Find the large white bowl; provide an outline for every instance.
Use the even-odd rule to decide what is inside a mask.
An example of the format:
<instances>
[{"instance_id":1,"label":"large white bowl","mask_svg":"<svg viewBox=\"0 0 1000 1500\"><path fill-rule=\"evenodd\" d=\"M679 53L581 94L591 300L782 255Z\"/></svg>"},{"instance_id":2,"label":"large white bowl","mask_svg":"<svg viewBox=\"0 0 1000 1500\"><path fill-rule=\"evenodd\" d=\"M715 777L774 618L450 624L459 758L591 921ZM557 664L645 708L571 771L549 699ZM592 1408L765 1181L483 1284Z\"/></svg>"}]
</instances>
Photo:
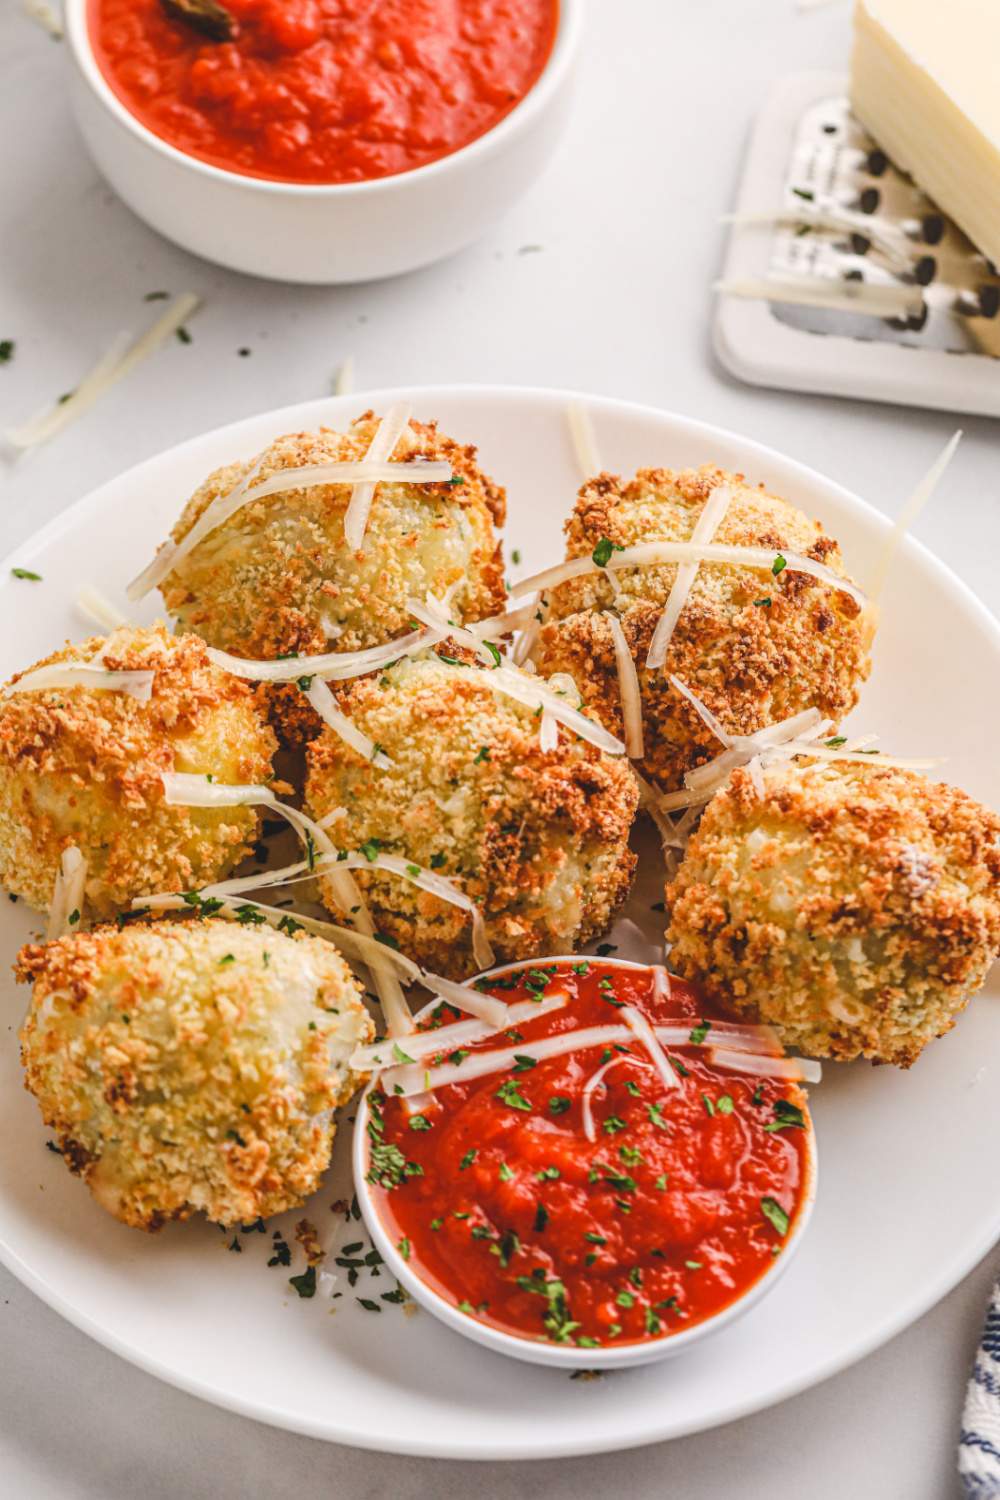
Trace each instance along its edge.
<instances>
[{"instance_id":1,"label":"large white bowl","mask_svg":"<svg viewBox=\"0 0 1000 1500\"><path fill-rule=\"evenodd\" d=\"M596 1349L539 1341L527 1335L516 1336L462 1312L422 1278L418 1262L404 1259L378 1208L378 1200L369 1183L368 1089L359 1103L353 1140L353 1177L355 1191L368 1232L392 1275L425 1308L452 1329L495 1352L535 1364L578 1371L597 1368L604 1371L632 1368L675 1357L735 1322L757 1304L774 1288L801 1244L815 1203L817 1174L816 1143L811 1118L808 1127L803 1202L782 1245L782 1252L752 1285L727 1307L689 1328L640 1342ZM580 961L580 954L544 956L494 967L476 978L488 978L543 964L568 964ZM646 969L648 965L604 957L601 964L624 969ZM439 1002L434 998L415 1017L420 1022Z\"/></svg>"},{"instance_id":2,"label":"large white bowl","mask_svg":"<svg viewBox=\"0 0 1000 1500\"><path fill-rule=\"evenodd\" d=\"M86 0L65 0L66 35L72 64L71 96L78 123L94 160L120 197L153 228L188 250L236 270L283 281L327 284L356 282L396 275L447 256L473 241L525 191L549 160L565 125L582 19L582 0L561 0L557 36L545 69L525 98L491 130L457 152L409 172L359 183L320 185L275 182L226 171L187 155L152 133L127 110L103 77L90 44Z\"/></svg>"}]
</instances>

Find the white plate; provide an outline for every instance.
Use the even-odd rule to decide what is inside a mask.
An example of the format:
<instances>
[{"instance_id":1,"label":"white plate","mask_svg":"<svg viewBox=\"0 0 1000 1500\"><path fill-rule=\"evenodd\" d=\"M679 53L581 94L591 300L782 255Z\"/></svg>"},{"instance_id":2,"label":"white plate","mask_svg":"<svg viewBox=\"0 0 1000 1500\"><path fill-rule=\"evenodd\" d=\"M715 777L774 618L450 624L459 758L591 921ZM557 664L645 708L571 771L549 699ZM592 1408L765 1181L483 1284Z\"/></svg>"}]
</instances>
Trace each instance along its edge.
<instances>
[{"instance_id":1,"label":"white plate","mask_svg":"<svg viewBox=\"0 0 1000 1500\"><path fill-rule=\"evenodd\" d=\"M227 1253L219 1230L189 1223L149 1238L113 1223L49 1151L34 1103L22 1089L15 1039L26 995L3 980L0 1068L0 1254L8 1267L57 1311L121 1355L179 1387L247 1415L320 1438L388 1451L462 1458L535 1458L620 1449L703 1429L780 1401L848 1365L912 1322L953 1286L1000 1234L1000 1195L992 1190L1000 1125L1000 1007L993 987L909 1074L860 1065L831 1067L813 1097L822 1179L813 1223L795 1263L775 1292L732 1328L675 1361L586 1383L494 1356L419 1313L411 1319L389 1304L379 1316L363 1311L349 1291L333 1304L298 1299L287 1286L287 1271L265 1268L267 1235L245 1235L243 1254ZM560 557L561 526L578 483L561 392L439 388L317 401L250 419L185 443L91 493L0 567L0 675L5 677L83 629L70 602L81 583L94 582L115 599L172 523L185 497L211 467L253 451L284 430L344 421L365 407L412 395L419 416L439 416L446 431L479 444L485 467L509 487L508 547L522 551L524 571ZM987 802L1000 805L1000 695L1000 628L954 576L911 541L891 575L873 675L851 727L881 731L894 750L948 756L947 776ZM654 410L598 399L589 402L604 463L613 470L714 461L745 472L816 515L842 540L849 566L862 581L887 522L863 503L820 475L746 439ZM33 925L25 909L1 903L2 973ZM344 1191L349 1148L341 1138L332 1180L306 1211L316 1224L329 1225L329 1203ZM650 859L631 912L649 930L659 879ZM651 946L628 927L619 936L620 956L649 959ZM902 495L914 479L906 451L887 486ZM9 564L27 565L45 576L41 584L10 580ZM374 1295L388 1286L384 1278L358 1291ZM870 476L884 493L888 476Z\"/></svg>"}]
</instances>

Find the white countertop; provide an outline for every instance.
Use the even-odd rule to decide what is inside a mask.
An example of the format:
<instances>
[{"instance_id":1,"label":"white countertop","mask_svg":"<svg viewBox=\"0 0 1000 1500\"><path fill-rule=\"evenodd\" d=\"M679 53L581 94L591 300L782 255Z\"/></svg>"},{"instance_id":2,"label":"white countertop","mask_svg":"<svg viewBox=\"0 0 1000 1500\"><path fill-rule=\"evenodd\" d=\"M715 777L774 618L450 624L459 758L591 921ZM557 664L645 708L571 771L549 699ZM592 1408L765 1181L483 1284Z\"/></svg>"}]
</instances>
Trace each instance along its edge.
<instances>
[{"instance_id":1,"label":"white countertop","mask_svg":"<svg viewBox=\"0 0 1000 1500\"><path fill-rule=\"evenodd\" d=\"M751 389L727 377L709 352L710 286L723 250L718 218L731 203L749 122L774 78L799 68L844 66L849 39L845 2L798 14L790 0L594 0L571 136L553 168L511 215L477 246L445 264L393 282L341 289L289 288L242 278L197 261L157 238L119 204L88 161L68 113L62 51L8 1L0 13L0 133L9 158L0 205L0 337L16 339L15 359L0 369L0 426L25 418L76 381L121 328L140 328L150 315L145 292L195 290L205 298L188 346L173 343L53 444L14 469L0 465L3 552L98 482L187 436L236 418L326 392L341 361L353 356L358 387L462 381L574 387L666 407L739 430L809 463L893 513L957 423L949 415ZM134 1370L67 1325L0 1270L0 1489L13 1496L117 1500L300 1494L457 1498L475 1489L483 1500L578 1493L770 1499L779 1489L825 1499L938 1500L956 1493L953 1457L961 1398L992 1276L988 1261L918 1325L857 1367L777 1409L707 1434L618 1456L525 1465L466 1465L385 1457L325 1446L216 1411ZM952 475L916 531L995 611L1000 603L1000 480L995 423L971 418Z\"/></svg>"}]
</instances>

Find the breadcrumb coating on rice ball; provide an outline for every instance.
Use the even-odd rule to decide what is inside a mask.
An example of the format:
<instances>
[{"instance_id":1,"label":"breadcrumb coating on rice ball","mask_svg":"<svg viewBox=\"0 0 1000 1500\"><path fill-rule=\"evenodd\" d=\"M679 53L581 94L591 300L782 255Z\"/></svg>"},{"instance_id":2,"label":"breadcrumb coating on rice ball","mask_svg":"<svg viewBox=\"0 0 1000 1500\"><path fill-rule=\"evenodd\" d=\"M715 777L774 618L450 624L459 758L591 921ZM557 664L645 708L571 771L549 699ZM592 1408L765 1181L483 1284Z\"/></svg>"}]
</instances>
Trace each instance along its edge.
<instances>
[{"instance_id":1,"label":"breadcrumb coating on rice ball","mask_svg":"<svg viewBox=\"0 0 1000 1500\"><path fill-rule=\"evenodd\" d=\"M575 950L606 929L630 890L636 860L627 844L638 801L637 785L628 764L560 727L558 748L548 753L540 750L538 714L490 687L490 669L475 664L471 656L446 644L439 649L461 664L452 665L433 653L401 661L378 676L358 680L339 695L341 705L360 729L379 745L392 764L385 771L376 768L327 729L309 748L306 806L316 819L342 809L325 827L338 848L402 855L418 867L454 881L479 906L498 961ZM378 929L399 943L401 950L434 971L460 979L476 971L468 913L392 874L356 871ZM322 881L324 901L339 911L329 881Z\"/></svg>"},{"instance_id":2,"label":"breadcrumb coating on rice ball","mask_svg":"<svg viewBox=\"0 0 1000 1500\"><path fill-rule=\"evenodd\" d=\"M344 539L344 518L352 492L351 484L325 484L286 491L248 504L202 540L162 583L163 600L182 630L197 632L211 645L251 659L365 649L408 632L407 597L448 596L450 612L458 624L502 611L505 599L501 547L493 529L505 523L505 492L477 467L475 446L460 444L439 432L436 423L411 421L393 451L393 460L445 460L452 466L453 481L421 485L410 482L377 484L362 548L350 552ZM291 433L276 440L260 455L259 482L286 468L363 459L380 422L370 410L353 423L348 432ZM217 469L191 497L171 534L179 543L212 501L232 490L257 464L258 459ZM293 689L270 687L261 694L276 707L276 722L293 742L318 731L319 720Z\"/></svg>"},{"instance_id":3,"label":"breadcrumb coating on rice ball","mask_svg":"<svg viewBox=\"0 0 1000 1500\"><path fill-rule=\"evenodd\" d=\"M161 774L172 771L209 775L219 784L269 782L276 741L245 684L211 664L204 643L195 636L173 637L161 625L147 629L120 627L109 638L95 637L52 654L41 664L90 661L103 646L101 665L110 670L155 670L151 696L145 704L122 692L75 685L0 695L0 883L42 912L49 908L62 851L75 844L87 860L86 909L94 917L110 917L139 895L158 890L186 890L225 877L254 846L260 821L254 807L191 808L166 805Z\"/></svg>"},{"instance_id":4,"label":"breadcrumb coating on rice ball","mask_svg":"<svg viewBox=\"0 0 1000 1500\"><path fill-rule=\"evenodd\" d=\"M572 673L586 698L613 732L622 732L620 698L611 627L601 612L616 608L638 673L643 709L645 755L636 768L664 790L678 789L686 771L716 755L721 747L688 702L669 683L671 673L683 680L733 734L749 734L812 706L836 724L850 711L869 672L870 626L853 597L788 566L776 575L761 570L702 562L674 631L663 668L647 672L644 660L677 573L677 564L659 565L588 574L561 584L548 594L549 612L534 654L540 671ZM729 485L733 496L713 541L804 554L845 577L838 544L798 509L739 476L708 464L696 470L641 469L630 482L605 473L583 485L566 528L568 558L590 555L603 538L620 548L656 541L688 541L709 495L717 486Z\"/></svg>"},{"instance_id":5,"label":"breadcrumb coating on rice ball","mask_svg":"<svg viewBox=\"0 0 1000 1500\"><path fill-rule=\"evenodd\" d=\"M364 1078L351 1069L349 1058L374 1032L357 984L336 948L321 939L215 920L189 920L97 929L22 949L15 973L35 986L21 1037L25 1081L70 1168L83 1178L102 1207L128 1225L151 1231L199 1212L222 1225L252 1222L298 1205L317 1188L330 1159L335 1126L330 1112L350 1098Z\"/></svg>"},{"instance_id":6,"label":"breadcrumb coating on rice ball","mask_svg":"<svg viewBox=\"0 0 1000 1500\"><path fill-rule=\"evenodd\" d=\"M758 798L749 773L740 769L708 805L666 896L671 968L702 986L707 996L744 1017L776 1026L786 1043L811 1056L847 1059L862 1057L908 1067L928 1042L948 1031L971 996L981 987L1000 946L1000 818L959 790L906 770L842 761L816 764L803 760L765 771L766 796Z\"/></svg>"}]
</instances>

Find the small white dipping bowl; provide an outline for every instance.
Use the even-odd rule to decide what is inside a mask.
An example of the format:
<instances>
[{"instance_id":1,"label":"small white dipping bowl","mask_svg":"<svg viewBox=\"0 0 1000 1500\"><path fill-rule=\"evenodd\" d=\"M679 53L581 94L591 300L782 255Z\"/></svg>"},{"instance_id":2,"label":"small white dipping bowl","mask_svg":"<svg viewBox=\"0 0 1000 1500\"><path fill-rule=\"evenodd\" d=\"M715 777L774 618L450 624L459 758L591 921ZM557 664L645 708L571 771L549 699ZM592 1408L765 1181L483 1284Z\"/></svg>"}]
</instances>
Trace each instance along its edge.
<instances>
[{"instance_id":1,"label":"small white dipping bowl","mask_svg":"<svg viewBox=\"0 0 1000 1500\"><path fill-rule=\"evenodd\" d=\"M489 132L452 154L403 174L350 184L310 185L258 179L221 169L182 152L151 132L128 111L103 77L90 44L86 0L65 0L66 33L72 65L71 96L78 124L96 164L125 203L158 232L190 251L236 270L281 281L328 284L357 282L400 274L447 256L473 241L525 191L546 164L561 136L567 115L582 18L582 0L561 0L557 35L545 69L523 100Z\"/></svg>"},{"instance_id":2,"label":"small white dipping bowl","mask_svg":"<svg viewBox=\"0 0 1000 1500\"><path fill-rule=\"evenodd\" d=\"M669 1359L726 1328L756 1305L775 1287L800 1245L812 1213L816 1193L817 1173L816 1141L810 1117L807 1139L805 1188L802 1206L774 1263L737 1301L687 1330L616 1347L580 1348L513 1335L461 1312L422 1279L416 1264L403 1258L380 1216L367 1177L369 1167L368 1090L364 1091L357 1113L353 1145L353 1179L359 1205L372 1241L384 1259L388 1270L419 1304L457 1332L498 1353L537 1364L572 1370L616 1370ZM648 969L648 965L608 958L594 960L593 955L557 955L498 966L476 977L485 978L554 963L567 964L589 959L608 966L626 969ZM436 998L415 1015L422 1020L439 1002Z\"/></svg>"}]
</instances>

